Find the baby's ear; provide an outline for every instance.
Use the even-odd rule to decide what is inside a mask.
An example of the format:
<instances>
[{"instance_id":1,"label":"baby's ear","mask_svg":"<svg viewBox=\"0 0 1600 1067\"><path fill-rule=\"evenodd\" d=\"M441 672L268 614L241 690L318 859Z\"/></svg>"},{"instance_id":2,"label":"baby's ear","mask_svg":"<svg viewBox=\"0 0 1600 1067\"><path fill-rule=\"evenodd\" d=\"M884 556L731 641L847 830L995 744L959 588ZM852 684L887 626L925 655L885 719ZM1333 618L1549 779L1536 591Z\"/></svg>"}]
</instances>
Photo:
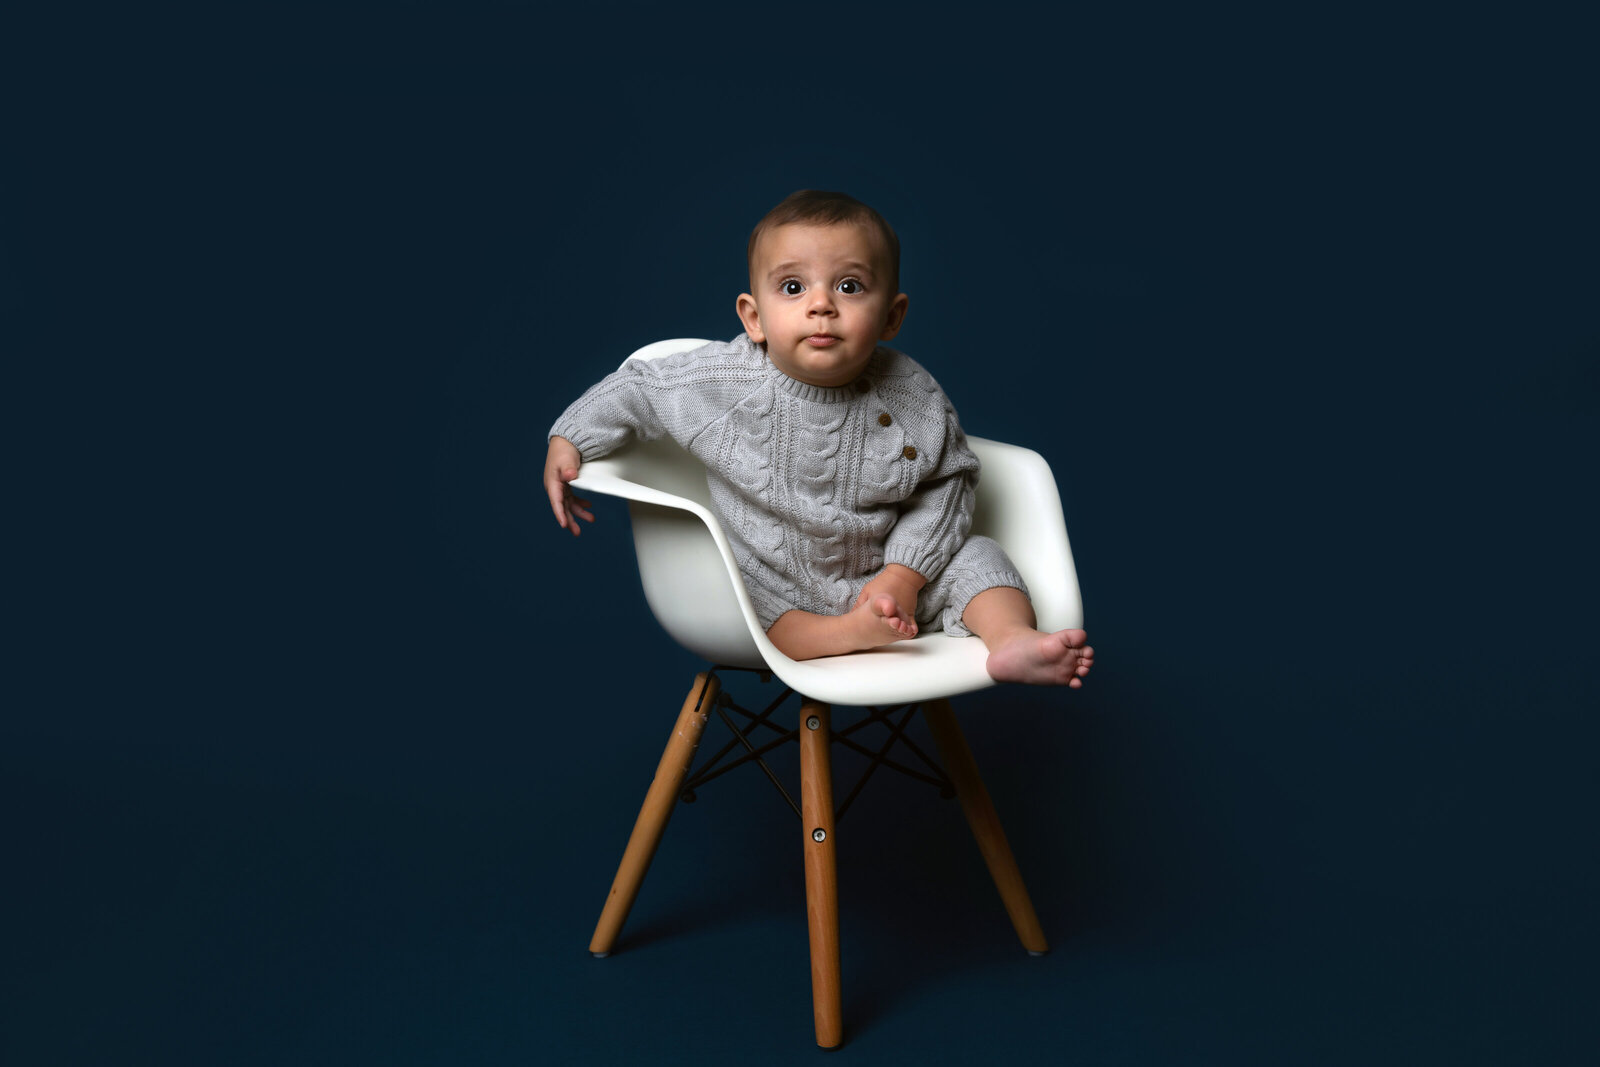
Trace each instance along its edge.
<instances>
[{"instance_id":1,"label":"baby's ear","mask_svg":"<svg viewBox=\"0 0 1600 1067\"><path fill-rule=\"evenodd\" d=\"M759 344L764 343L765 337L761 326L758 307L754 297L750 294L745 293L739 295L736 301L736 312L747 334L753 342Z\"/></svg>"},{"instance_id":2,"label":"baby's ear","mask_svg":"<svg viewBox=\"0 0 1600 1067\"><path fill-rule=\"evenodd\" d=\"M899 331L903 323L907 309L909 300L907 294L901 293L895 296L888 310L884 328L879 339L885 341L892 339Z\"/></svg>"}]
</instances>

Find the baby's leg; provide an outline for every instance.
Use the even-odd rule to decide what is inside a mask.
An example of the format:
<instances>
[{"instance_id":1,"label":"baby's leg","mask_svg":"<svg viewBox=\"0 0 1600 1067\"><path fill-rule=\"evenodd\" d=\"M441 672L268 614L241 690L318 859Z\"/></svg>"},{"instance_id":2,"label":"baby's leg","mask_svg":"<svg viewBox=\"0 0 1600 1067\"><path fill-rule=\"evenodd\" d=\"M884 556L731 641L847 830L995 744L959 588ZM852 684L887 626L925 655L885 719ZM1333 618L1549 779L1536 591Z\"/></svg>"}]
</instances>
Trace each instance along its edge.
<instances>
[{"instance_id":1,"label":"baby's leg","mask_svg":"<svg viewBox=\"0 0 1600 1067\"><path fill-rule=\"evenodd\" d=\"M1094 650L1086 644L1086 633L1079 629L1067 629L1051 633L1039 632L1031 604L1021 591L1011 587L994 587L973 596L962 614L963 625L983 639L990 653L986 665L988 673L998 681L1079 687L1093 664Z\"/></svg>"},{"instance_id":2,"label":"baby's leg","mask_svg":"<svg viewBox=\"0 0 1600 1067\"><path fill-rule=\"evenodd\" d=\"M794 609L783 614L767 631L768 637L781 652L796 661L859 651L914 637L918 631L916 621L890 596L876 596L862 603L846 614L837 616L821 615Z\"/></svg>"}]
</instances>

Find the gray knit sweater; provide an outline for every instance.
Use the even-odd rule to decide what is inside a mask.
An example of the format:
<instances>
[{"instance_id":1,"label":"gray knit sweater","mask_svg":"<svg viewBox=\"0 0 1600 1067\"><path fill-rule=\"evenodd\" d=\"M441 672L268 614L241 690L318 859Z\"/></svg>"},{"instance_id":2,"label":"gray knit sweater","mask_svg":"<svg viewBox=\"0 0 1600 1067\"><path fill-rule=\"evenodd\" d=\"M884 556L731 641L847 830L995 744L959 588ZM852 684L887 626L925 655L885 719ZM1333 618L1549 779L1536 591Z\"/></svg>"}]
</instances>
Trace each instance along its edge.
<instances>
[{"instance_id":1,"label":"gray knit sweater","mask_svg":"<svg viewBox=\"0 0 1600 1067\"><path fill-rule=\"evenodd\" d=\"M897 562L933 580L967 537L980 463L966 444L952 405L933 378L917 363L895 350L879 347L856 382L838 389L813 386L785 376L745 334L736 338L660 359L632 361L588 390L563 413L549 433L570 440L585 461L605 455L633 439L672 438L705 463L712 504L728 537L763 627L793 607L830 616L848 611L864 579Z\"/></svg>"}]
</instances>

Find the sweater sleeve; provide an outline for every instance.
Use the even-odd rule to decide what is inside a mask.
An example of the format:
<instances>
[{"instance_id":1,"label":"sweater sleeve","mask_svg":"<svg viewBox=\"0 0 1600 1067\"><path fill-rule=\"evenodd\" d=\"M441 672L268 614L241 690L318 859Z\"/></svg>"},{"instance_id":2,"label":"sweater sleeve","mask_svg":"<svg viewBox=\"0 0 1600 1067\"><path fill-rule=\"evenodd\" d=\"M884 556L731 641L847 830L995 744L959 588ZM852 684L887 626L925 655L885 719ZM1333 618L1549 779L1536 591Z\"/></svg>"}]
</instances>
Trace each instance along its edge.
<instances>
[{"instance_id":1,"label":"sweater sleeve","mask_svg":"<svg viewBox=\"0 0 1600 1067\"><path fill-rule=\"evenodd\" d=\"M967 445L954 411L945 401L945 433L938 461L901 505L901 512L886 541L885 563L900 563L932 581L966 540L971 524L980 464L976 456Z\"/></svg>"},{"instance_id":2,"label":"sweater sleeve","mask_svg":"<svg viewBox=\"0 0 1600 1067\"><path fill-rule=\"evenodd\" d=\"M552 425L548 437L560 436L571 442L585 461L607 455L633 440L653 440L668 436L687 447L694 437L728 408L728 394L738 395L740 377L706 351L720 346L712 346L656 360L631 360L583 393Z\"/></svg>"}]
</instances>

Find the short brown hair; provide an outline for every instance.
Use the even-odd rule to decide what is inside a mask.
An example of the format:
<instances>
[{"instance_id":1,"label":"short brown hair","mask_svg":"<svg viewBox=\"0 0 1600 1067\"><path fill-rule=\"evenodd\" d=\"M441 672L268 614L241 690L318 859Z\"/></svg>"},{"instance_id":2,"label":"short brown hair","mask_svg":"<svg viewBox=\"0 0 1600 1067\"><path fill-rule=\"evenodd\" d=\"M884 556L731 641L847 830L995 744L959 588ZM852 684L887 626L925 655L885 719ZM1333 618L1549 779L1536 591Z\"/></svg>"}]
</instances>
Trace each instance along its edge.
<instances>
[{"instance_id":1,"label":"short brown hair","mask_svg":"<svg viewBox=\"0 0 1600 1067\"><path fill-rule=\"evenodd\" d=\"M770 210L754 227L747 245L747 263L753 264L753 253L759 237L769 229L792 224L831 225L849 223L874 226L884 239L889 258L891 294L898 292L900 249L898 238L886 219L871 207L842 192L801 190L791 194Z\"/></svg>"}]
</instances>

